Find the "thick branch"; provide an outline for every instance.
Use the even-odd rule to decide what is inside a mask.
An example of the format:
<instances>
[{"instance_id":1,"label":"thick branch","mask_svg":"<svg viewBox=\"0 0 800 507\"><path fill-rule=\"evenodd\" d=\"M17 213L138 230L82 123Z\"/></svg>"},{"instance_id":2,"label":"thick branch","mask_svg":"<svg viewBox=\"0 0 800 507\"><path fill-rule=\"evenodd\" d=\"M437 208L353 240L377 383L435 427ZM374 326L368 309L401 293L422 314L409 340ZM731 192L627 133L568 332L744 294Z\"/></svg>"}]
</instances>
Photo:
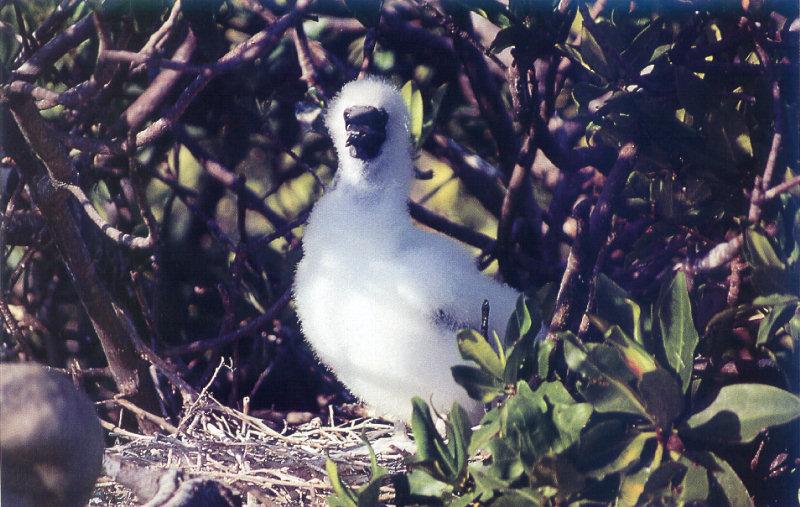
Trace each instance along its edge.
<instances>
[{"instance_id":1,"label":"thick branch","mask_svg":"<svg viewBox=\"0 0 800 507\"><path fill-rule=\"evenodd\" d=\"M70 194L56 183L53 179L65 179L69 174L70 167L66 149L58 142L49 125L39 114L33 102L29 98L12 97L9 101L15 123L7 114L3 114L5 131L9 138L8 148L28 185L35 203L39 208L72 278L73 285L99 339L115 381L120 392L145 409L155 412L159 410L158 399L146 364L136 355L134 345L114 307L112 299L97 273L74 217L69 211L68 199Z\"/></svg>"},{"instance_id":2,"label":"thick branch","mask_svg":"<svg viewBox=\"0 0 800 507\"><path fill-rule=\"evenodd\" d=\"M577 221L577 233L568 258L567 267L563 276L556 302L555 311L548 334L548 339L555 339L557 333L568 330L577 332L588 301L592 276L600 251L607 243L613 217L615 204L620 197L626 180L635 163L637 151L633 144L626 144L620 149L619 156L607 178L597 202L590 215L588 201L581 201L576 207L573 214Z\"/></svg>"}]
</instances>

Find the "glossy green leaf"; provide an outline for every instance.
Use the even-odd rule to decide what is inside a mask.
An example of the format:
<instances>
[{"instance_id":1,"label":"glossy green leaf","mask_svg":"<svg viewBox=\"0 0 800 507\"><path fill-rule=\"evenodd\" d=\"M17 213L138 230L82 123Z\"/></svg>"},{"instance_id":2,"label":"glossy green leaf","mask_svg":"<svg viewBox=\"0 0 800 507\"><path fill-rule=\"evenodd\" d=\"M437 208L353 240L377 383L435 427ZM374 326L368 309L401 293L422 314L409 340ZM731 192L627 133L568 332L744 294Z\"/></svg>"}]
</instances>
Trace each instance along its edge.
<instances>
[{"instance_id":1,"label":"glossy green leaf","mask_svg":"<svg viewBox=\"0 0 800 507\"><path fill-rule=\"evenodd\" d=\"M337 466L332 460L328 458L325 463L326 471L332 487L334 494L327 498L328 504L332 507L358 507L356 500L356 496L352 489L343 483L339 475Z\"/></svg>"},{"instance_id":2,"label":"glossy green leaf","mask_svg":"<svg viewBox=\"0 0 800 507\"><path fill-rule=\"evenodd\" d=\"M640 344L630 339L618 326L615 325L610 327L604 336L607 343L613 346L619 351L623 358L627 367L640 382L645 374L655 371L658 367L654 357L649 354Z\"/></svg>"},{"instance_id":3,"label":"glossy green leaf","mask_svg":"<svg viewBox=\"0 0 800 507\"><path fill-rule=\"evenodd\" d=\"M564 352L566 361L571 370L575 371L580 379L576 386L584 398L593 405L595 410L599 412L617 412L635 415L648 419L650 418L641 400L636 393L633 387L636 378L627 368L621 354L611 346L600 344L589 344L584 347L572 333L565 333L562 337L564 345Z\"/></svg>"},{"instance_id":4,"label":"glossy green leaf","mask_svg":"<svg viewBox=\"0 0 800 507\"><path fill-rule=\"evenodd\" d=\"M440 109L448 89L448 83L445 83L438 87L431 98L429 112L424 121L422 127L422 132L417 145L420 147L425 144L425 143L432 133L436 124Z\"/></svg>"},{"instance_id":5,"label":"glossy green leaf","mask_svg":"<svg viewBox=\"0 0 800 507\"><path fill-rule=\"evenodd\" d=\"M412 433L417 446L417 453L410 459L409 464L423 469L437 480L446 481L455 475L456 467L453 459L449 452L447 447L442 438L436 429L428 406L420 397L413 397L412 402Z\"/></svg>"},{"instance_id":6,"label":"glossy green leaf","mask_svg":"<svg viewBox=\"0 0 800 507\"><path fill-rule=\"evenodd\" d=\"M501 408L501 431L510 442L511 446L518 451L523 462L528 467L532 466L544 456L557 454L564 451L578 441L581 432L592 412L592 407L587 403L576 403L560 382L545 382L533 392L525 381L520 381L517 385L517 393L507 401L505 406Z\"/></svg>"},{"instance_id":7,"label":"glossy green leaf","mask_svg":"<svg viewBox=\"0 0 800 507\"><path fill-rule=\"evenodd\" d=\"M422 130L424 115L424 107L421 92L416 86L413 81L407 81L401 90L401 94L406 105L409 111L409 130L414 142L417 147L422 134Z\"/></svg>"},{"instance_id":8,"label":"glossy green leaf","mask_svg":"<svg viewBox=\"0 0 800 507\"><path fill-rule=\"evenodd\" d=\"M469 396L484 403L488 403L500 396L504 394L504 384L498 380L495 376L475 367L464 365L457 365L450 368L454 379L458 384L465 388Z\"/></svg>"},{"instance_id":9,"label":"glossy green leaf","mask_svg":"<svg viewBox=\"0 0 800 507\"><path fill-rule=\"evenodd\" d=\"M754 505L749 493L739 477L730 465L724 460L713 453L701 453L707 456L713 465L709 467L711 474L712 505L726 505L730 507L753 507Z\"/></svg>"},{"instance_id":10,"label":"glossy green leaf","mask_svg":"<svg viewBox=\"0 0 800 507\"><path fill-rule=\"evenodd\" d=\"M647 443L655 441L656 436L656 432L644 432L635 435L624 442L622 448L613 460L603 466L590 470L587 475L598 480L602 479L608 475L625 470L639 462ZM605 443L610 443L607 439L608 435L606 435ZM602 439L604 435L598 435Z\"/></svg>"},{"instance_id":11,"label":"glossy green leaf","mask_svg":"<svg viewBox=\"0 0 800 507\"><path fill-rule=\"evenodd\" d=\"M661 367L644 374L638 385L638 389L646 409L657 426L668 432L673 423L684 410L684 399L683 394L674 377Z\"/></svg>"},{"instance_id":12,"label":"glossy green leaf","mask_svg":"<svg viewBox=\"0 0 800 507\"><path fill-rule=\"evenodd\" d=\"M596 312L598 316L611 324L616 325L628 336L641 345L644 344L641 322L641 310L638 304L629 298L628 294L603 273L597 276L596 289Z\"/></svg>"},{"instance_id":13,"label":"glossy green leaf","mask_svg":"<svg viewBox=\"0 0 800 507\"><path fill-rule=\"evenodd\" d=\"M721 155L729 160L741 162L753 158L753 148L749 130L743 114L730 106L724 105L709 112L706 117L705 130L710 141L709 145Z\"/></svg>"},{"instance_id":14,"label":"glossy green leaf","mask_svg":"<svg viewBox=\"0 0 800 507\"><path fill-rule=\"evenodd\" d=\"M652 59L655 51L659 46L662 36L662 23L658 19L647 24L635 37L628 48L621 54L622 58L630 68L637 72L647 65Z\"/></svg>"},{"instance_id":15,"label":"glossy green leaf","mask_svg":"<svg viewBox=\"0 0 800 507\"><path fill-rule=\"evenodd\" d=\"M659 467L662 460L664 448L660 442L656 441L656 445L651 449L647 449L647 456L642 455L642 461L640 465L628 473L623 474L619 487L616 505L619 507L633 507L639 505L639 500L645 489L646 484L652 473Z\"/></svg>"},{"instance_id":16,"label":"glossy green leaf","mask_svg":"<svg viewBox=\"0 0 800 507\"><path fill-rule=\"evenodd\" d=\"M644 488L637 501L637 505L664 505L669 503L672 498L674 498L673 489L680 484L681 480L687 471L687 467L681 463L669 460L660 464L648 477L645 483Z\"/></svg>"},{"instance_id":17,"label":"glossy green leaf","mask_svg":"<svg viewBox=\"0 0 800 507\"><path fill-rule=\"evenodd\" d=\"M679 500L690 505L695 502L706 502L710 492L710 487L708 475L709 471L704 467L695 463L683 457L678 461L686 467L686 472L680 484L680 489Z\"/></svg>"},{"instance_id":18,"label":"glossy green leaf","mask_svg":"<svg viewBox=\"0 0 800 507\"><path fill-rule=\"evenodd\" d=\"M746 229L744 237L745 241L744 245L748 256L748 261L756 267L769 267L782 270L785 268L785 264L777 253L777 249L772 240L765 234L756 228L753 227Z\"/></svg>"},{"instance_id":19,"label":"glossy green leaf","mask_svg":"<svg viewBox=\"0 0 800 507\"><path fill-rule=\"evenodd\" d=\"M457 340L459 349L463 358L474 362L480 366L484 371L490 374L499 380L503 378L504 365L498 354L481 333L472 329L462 329L457 334Z\"/></svg>"},{"instance_id":20,"label":"glossy green leaf","mask_svg":"<svg viewBox=\"0 0 800 507\"><path fill-rule=\"evenodd\" d=\"M517 300L514 313L510 317L507 326L505 338L506 345L514 344L519 338L524 336L531 331L533 321L524 295L520 295Z\"/></svg>"},{"instance_id":21,"label":"glossy green leaf","mask_svg":"<svg viewBox=\"0 0 800 507\"><path fill-rule=\"evenodd\" d=\"M770 427L784 424L800 417L800 398L790 392L764 384L737 384L723 387L709 406L689 418L682 427L681 434L696 441L713 442L746 443L751 441L763 430Z\"/></svg>"},{"instance_id":22,"label":"glossy green leaf","mask_svg":"<svg viewBox=\"0 0 800 507\"><path fill-rule=\"evenodd\" d=\"M692 316L692 311L684 272L678 272L670 282L662 288L657 304L656 318L665 356L670 368L680 380L683 393L689 387L693 365L694 352L699 340L699 336L695 328Z\"/></svg>"},{"instance_id":23,"label":"glossy green leaf","mask_svg":"<svg viewBox=\"0 0 800 507\"><path fill-rule=\"evenodd\" d=\"M595 23L588 11L584 3L580 7L583 23L581 32L580 51L581 56L586 65L594 71L608 80L613 79L616 73L611 66L608 57L604 51L608 44L603 44L597 39L602 36Z\"/></svg>"},{"instance_id":24,"label":"glossy green leaf","mask_svg":"<svg viewBox=\"0 0 800 507\"><path fill-rule=\"evenodd\" d=\"M766 344L778 329L786 325L795 314L798 308L798 304L793 302L786 304L773 306L771 310L761 322L759 326L756 345L761 345Z\"/></svg>"},{"instance_id":25,"label":"glossy green leaf","mask_svg":"<svg viewBox=\"0 0 800 507\"><path fill-rule=\"evenodd\" d=\"M454 462L456 474L459 478L463 478L467 468L469 456L468 450L472 434L468 416L462 407L456 403L454 403L449 413L446 423L447 445Z\"/></svg>"}]
</instances>

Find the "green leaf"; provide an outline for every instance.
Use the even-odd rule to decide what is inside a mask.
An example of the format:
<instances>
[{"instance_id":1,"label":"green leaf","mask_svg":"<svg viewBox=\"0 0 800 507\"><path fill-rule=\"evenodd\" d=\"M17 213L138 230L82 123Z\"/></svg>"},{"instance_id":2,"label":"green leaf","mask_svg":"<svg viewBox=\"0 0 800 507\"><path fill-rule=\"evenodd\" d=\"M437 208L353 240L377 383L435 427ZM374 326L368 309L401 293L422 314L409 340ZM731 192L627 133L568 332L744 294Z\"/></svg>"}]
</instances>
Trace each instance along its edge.
<instances>
[{"instance_id":1,"label":"green leaf","mask_svg":"<svg viewBox=\"0 0 800 507\"><path fill-rule=\"evenodd\" d=\"M719 154L730 160L740 162L751 159L753 155L752 143L749 129L742 113L727 104L709 112L706 117L705 126L710 146L716 147Z\"/></svg>"},{"instance_id":2,"label":"green leaf","mask_svg":"<svg viewBox=\"0 0 800 507\"><path fill-rule=\"evenodd\" d=\"M663 369L658 369L645 373L638 386L639 392L647 410L658 427L668 432L673 423L684 410L684 397L673 376Z\"/></svg>"},{"instance_id":3,"label":"green leaf","mask_svg":"<svg viewBox=\"0 0 800 507\"><path fill-rule=\"evenodd\" d=\"M587 403L576 403L560 382L544 382L534 393L525 381L518 381L516 395L510 398L500 410L501 433L505 436L512 448L518 452L524 464L529 468L546 455L554 455L562 452L578 441L581 432L592 412L592 407Z\"/></svg>"},{"instance_id":4,"label":"green leaf","mask_svg":"<svg viewBox=\"0 0 800 507\"><path fill-rule=\"evenodd\" d=\"M383 0L345 0L345 3L355 18L359 21L366 27L377 27L379 21L383 3Z\"/></svg>"},{"instance_id":5,"label":"green leaf","mask_svg":"<svg viewBox=\"0 0 800 507\"><path fill-rule=\"evenodd\" d=\"M709 505L726 505L730 507L753 507L753 502L748 491L736 473L728 463L713 453L704 453L714 465L710 467L711 475L712 496L716 494L718 500L711 496Z\"/></svg>"},{"instance_id":6,"label":"green leaf","mask_svg":"<svg viewBox=\"0 0 800 507\"><path fill-rule=\"evenodd\" d=\"M409 127L410 133L414 141L414 145L418 146L421 138L424 114L424 109L421 92L416 86L413 81L409 80L401 89L401 94L406 105L409 111L410 122Z\"/></svg>"},{"instance_id":7,"label":"green leaf","mask_svg":"<svg viewBox=\"0 0 800 507\"><path fill-rule=\"evenodd\" d=\"M665 356L671 369L680 379L683 393L689 387L692 373L694 352L699 340L699 336L694 326L685 275L683 272L678 272L669 284L662 289L657 304L656 321L657 321Z\"/></svg>"},{"instance_id":8,"label":"green leaf","mask_svg":"<svg viewBox=\"0 0 800 507\"><path fill-rule=\"evenodd\" d=\"M655 371L658 367L654 358L639 344L631 339L617 326L611 326L606 332L604 336L606 342L614 346L621 354L628 368L640 382L645 374Z\"/></svg>"},{"instance_id":9,"label":"green leaf","mask_svg":"<svg viewBox=\"0 0 800 507\"><path fill-rule=\"evenodd\" d=\"M529 36L528 32L522 27L517 25L512 25L498 31L489 48L495 54L499 53L509 47L516 46L527 37Z\"/></svg>"},{"instance_id":10,"label":"green leaf","mask_svg":"<svg viewBox=\"0 0 800 507\"><path fill-rule=\"evenodd\" d=\"M608 56L603 49L608 46L604 36L608 35L608 31L602 31L599 26L592 18L585 4L581 4L579 8L581 12L583 23L581 31L580 54L587 66L607 80L614 80L616 73L609 63Z\"/></svg>"},{"instance_id":11,"label":"green leaf","mask_svg":"<svg viewBox=\"0 0 800 507\"><path fill-rule=\"evenodd\" d=\"M589 344L584 347L572 333L564 333L562 337L566 362L569 367L579 375L577 387L582 396L593 405L595 410L602 413L615 412L631 414L650 419L642 401L635 392L632 386L636 379L626 366L620 353L610 346L602 344Z\"/></svg>"},{"instance_id":12,"label":"green leaf","mask_svg":"<svg viewBox=\"0 0 800 507\"><path fill-rule=\"evenodd\" d=\"M748 261L756 267L769 267L782 270L785 269L785 264L777 253L777 248L768 236L754 227L750 227L745 232L745 248L748 255Z\"/></svg>"},{"instance_id":13,"label":"green leaf","mask_svg":"<svg viewBox=\"0 0 800 507\"><path fill-rule=\"evenodd\" d=\"M675 81L677 94L680 105L690 113L701 119L715 102L713 101L714 95L709 85L694 73L684 67L680 66L675 69L677 79Z\"/></svg>"},{"instance_id":14,"label":"green leaf","mask_svg":"<svg viewBox=\"0 0 800 507\"><path fill-rule=\"evenodd\" d=\"M362 439L368 450L370 461L370 478L367 484L360 488L357 492L357 502L359 507L370 507L378 504L380 493L380 489L384 477L389 473L386 469L378 465L377 457L372 447L367 440L362 438Z\"/></svg>"},{"instance_id":15,"label":"green leaf","mask_svg":"<svg viewBox=\"0 0 800 507\"><path fill-rule=\"evenodd\" d=\"M689 504L696 502L706 502L710 492L710 488L708 474L708 470L704 467L699 465L684 457L678 461L686 467L686 472L681 482L679 501Z\"/></svg>"},{"instance_id":16,"label":"green leaf","mask_svg":"<svg viewBox=\"0 0 800 507\"><path fill-rule=\"evenodd\" d=\"M447 440L447 445L454 462L459 480L466 474L469 456L468 450L472 434L468 416L462 407L456 403L454 403L449 413L446 423Z\"/></svg>"},{"instance_id":17,"label":"green leaf","mask_svg":"<svg viewBox=\"0 0 800 507\"><path fill-rule=\"evenodd\" d=\"M413 397L412 402L412 433L417 446L417 453L412 457L410 464L420 467L436 479L446 482L454 473L455 465L442 438L437 431L427 404L420 397Z\"/></svg>"},{"instance_id":18,"label":"green leaf","mask_svg":"<svg viewBox=\"0 0 800 507\"><path fill-rule=\"evenodd\" d=\"M673 461L666 461L658 466L649 476L645 482L644 489L637 501L637 505L666 505L674 497L673 488L679 484L680 480L687 471L687 467L680 463Z\"/></svg>"},{"instance_id":19,"label":"green leaf","mask_svg":"<svg viewBox=\"0 0 800 507\"><path fill-rule=\"evenodd\" d=\"M647 456L643 454L640 466L624 474L620 482L616 506L620 507L631 507L639 505L639 500L642 494L645 490L646 484L650 476L659 466L662 460L664 448L660 442L656 441L656 445L652 449L648 448L646 450Z\"/></svg>"},{"instance_id":20,"label":"green leaf","mask_svg":"<svg viewBox=\"0 0 800 507\"><path fill-rule=\"evenodd\" d=\"M773 306L770 312L761 322L758 330L757 345L762 345L768 343L769 339L775 334L778 329L786 325L796 313L798 306L795 302L782 305Z\"/></svg>"},{"instance_id":21,"label":"green leaf","mask_svg":"<svg viewBox=\"0 0 800 507\"><path fill-rule=\"evenodd\" d=\"M596 312L598 316L612 324L619 326L626 335L632 337L639 345L644 345L641 322L641 310L638 304L631 300L626 292L605 275L601 273L597 276L596 289Z\"/></svg>"},{"instance_id":22,"label":"green leaf","mask_svg":"<svg viewBox=\"0 0 800 507\"><path fill-rule=\"evenodd\" d=\"M709 406L689 418L682 427L681 434L696 441L733 443L746 443L751 441L763 430L770 427L784 424L800 417L800 398L790 392L764 384L737 384L723 387Z\"/></svg>"},{"instance_id":23,"label":"green leaf","mask_svg":"<svg viewBox=\"0 0 800 507\"><path fill-rule=\"evenodd\" d=\"M583 61L593 71L608 80L612 75L611 68L604 52L592 33L588 30L585 23L581 33L580 55Z\"/></svg>"},{"instance_id":24,"label":"green leaf","mask_svg":"<svg viewBox=\"0 0 800 507\"><path fill-rule=\"evenodd\" d=\"M500 431L499 408L495 407L487 412L482 419L478 428L473 433L470 442L468 452L471 456L481 449L486 449L487 445Z\"/></svg>"},{"instance_id":25,"label":"green leaf","mask_svg":"<svg viewBox=\"0 0 800 507\"><path fill-rule=\"evenodd\" d=\"M328 496L327 501L331 507L358 507L356 500L356 496L352 489L343 483L339 475L337 465L328 457L325 465L327 474L330 480L335 495Z\"/></svg>"},{"instance_id":26,"label":"green leaf","mask_svg":"<svg viewBox=\"0 0 800 507\"><path fill-rule=\"evenodd\" d=\"M638 33L629 46L621 55L623 60L629 68L638 72L651 61L655 51L659 46L662 34L662 24L660 20L654 20Z\"/></svg>"},{"instance_id":27,"label":"green leaf","mask_svg":"<svg viewBox=\"0 0 800 507\"><path fill-rule=\"evenodd\" d=\"M480 366L482 370L490 374L499 380L503 378L504 365L497 353L491 345L481 333L472 329L463 329L457 332L457 340L459 349L463 358L474 362Z\"/></svg>"},{"instance_id":28,"label":"green leaf","mask_svg":"<svg viewBox=\"0 0 800 507\"><path fill-rule=\"evenodd\" d=\"M517 300L514 313L510 317L507 326L505 338L506 345L511 345L531 331L533 321L524 295L520 295Z\"/></svg>"},{"instance_id":29,"label":"green leaf","mask_svg":"<svg viewBox=\"0 0 800 507\"><path fill-rule=\"evenodd\" d=\"M396 495L396 503L399 505L441 505L441 498L452 490L452 486L441 481L436 480L423 470L412 468L408 473L402 474L393 474L392 480Z\"/></svg>"},{"instance_id":30,"label":"green leaf","mask_svg":"<svg viewBox=\"0 0 800 507\"><path fill-rule=\"evenodd\" d=\"M445 83L438 87L431 99L429 112L422 126L422 133L417 146L423 146L430 136L434 129L439 112L448 88L448 83Z\"/></svg>"},{"instance_id":31,"label":"green leaf","mask_svg":"<svg viewBox=\"0 0 800 507\"><path fill-rule=\"evenodd\" d=\"M766 296L759 296L753 299L752 305L758 307L764 307L777 306L792 303L796 303L800 302L797 296L786 294L773 294Z\"/></svg>"},{"instance_id":32,"label":"green leaf","mask_svg":"<svg viewBox=\"0 0 800 507\"><path fill-rule=\"evenodd\" d=\"M599 480L611 474L629 469L634 465L640 461L646 445L649 442L654 442L657 436L655 432L644 432L635 435L622 443L621 451L616 445L614 448L619 450L619 452L614 459L603 466L590 470L587 474L588 476ZM602 439L604 435L597 435ZM608 439L604 441L608 444Z\"/></svg>"},{"instance_id":33,"label":"green leaf","mask_svg":"<svg viewBox=\"0 0 800 507\"><path fill-rule=\"evenodd\" d=\"M770 295L774 293L785 293L790 292L786 287L789 280L785 264L779 254L780 249L776 243L759 229L751 227L744 232L744 246L743 251L745 259L752 267L753 272L751 278L753 284L761 295Z\"/></svg>"},{"instance_id":34,"label":"green leaf","mask_svg":"<svg viewBox=\"0 0 800 507\"><path fill-rule=\"evenodd\" d=\"M450 368L454 379L454 380L465 389L471 398L487 403L504 394L504 385L494 376L478 368L465 365L457 365Z\"/></svg>"}]
</instances>

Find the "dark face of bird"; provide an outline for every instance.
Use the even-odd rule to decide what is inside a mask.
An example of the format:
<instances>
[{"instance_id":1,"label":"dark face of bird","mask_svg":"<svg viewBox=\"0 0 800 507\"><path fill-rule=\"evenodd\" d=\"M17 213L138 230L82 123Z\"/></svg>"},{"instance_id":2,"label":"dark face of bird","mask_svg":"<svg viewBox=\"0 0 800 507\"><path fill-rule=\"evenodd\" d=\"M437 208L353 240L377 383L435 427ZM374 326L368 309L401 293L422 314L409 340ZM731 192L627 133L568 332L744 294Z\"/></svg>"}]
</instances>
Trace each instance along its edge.
<instances>
[{"instance_id":1,"label":"dark face of bird","mask_svg":"<svg viewBox=\"0 0 800 507\"><path fill-rule=\"evenodd\" d=\"M375 158L378 154L386 138L386 127L388 119L388 114L384 109L367 106L353 106L346 109L343 114L347 136L346 144L349 148L350 155L355 158L366 161Z\"/></svg>"}]
</instances>

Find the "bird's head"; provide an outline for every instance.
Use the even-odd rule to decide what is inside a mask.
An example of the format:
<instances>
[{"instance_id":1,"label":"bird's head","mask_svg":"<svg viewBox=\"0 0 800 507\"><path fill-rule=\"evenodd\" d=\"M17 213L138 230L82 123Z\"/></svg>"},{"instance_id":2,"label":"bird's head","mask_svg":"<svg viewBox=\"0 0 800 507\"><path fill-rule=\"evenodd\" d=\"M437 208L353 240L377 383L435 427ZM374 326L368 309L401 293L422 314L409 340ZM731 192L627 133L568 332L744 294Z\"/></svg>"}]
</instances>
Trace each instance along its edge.
<instances>
[{"instance_id":1,"label":"bird's head","mask_svg":"<svg viewBox=\"0 0 800 507\"><path fill-rule=\"evenodd\" d=\"M345 173L345 177L361 178L371 180L401 177L405 178L410 161L411 147L408 126L408 111L397 88L381 79L371 77L347 83L333 101L326 115L326 123L338 153L340 161L340 169Z\"/></svg>"}]
</instances>

